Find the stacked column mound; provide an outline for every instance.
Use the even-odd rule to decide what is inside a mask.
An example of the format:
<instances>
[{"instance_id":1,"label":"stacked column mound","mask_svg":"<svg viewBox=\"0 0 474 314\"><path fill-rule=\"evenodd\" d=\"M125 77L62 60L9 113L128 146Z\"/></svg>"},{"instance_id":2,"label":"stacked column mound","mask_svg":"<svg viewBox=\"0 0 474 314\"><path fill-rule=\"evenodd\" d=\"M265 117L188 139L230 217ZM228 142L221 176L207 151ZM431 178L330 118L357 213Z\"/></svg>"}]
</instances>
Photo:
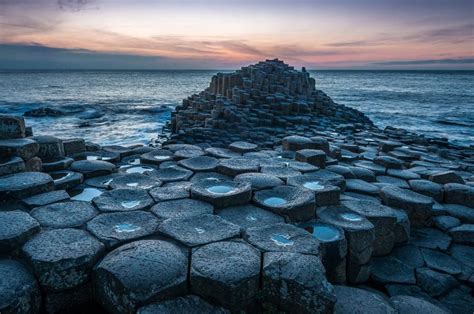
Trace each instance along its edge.
<instances>
[{"instance_id":1,"label":"stacked column mound","mask_svg":"<svg viewBox=\"0 0 474 314\"><path fill-rule=\"evenodd\" d=\"M0 115L0 149L2 156L0 183L0 313L52 313L76 311L120 313L227 313L231 312L364 313L454 313L473 313L474 252L474 150L424 138L397 128L353 130L350 134L317 130L308 137L289 132L273 146L240 140L223 147L223 141L182 144L171 141L159 148L142 146L101 146L78 139L61 139L27 133L22 118ZM36 157L41 168L27 169L26 162ZM216 91L234 80L219 81L215 78L213 87ZM311 86L302 84L301 93L312 92ZM11 167L14 158L25 167Z\"/></svg>"},{"instance_id":2,"label":"stacked column mound","mask_svg":"<svg viewBox=\"0 0 474 314\"><path fill-rule=\"evenodd\" d=\"M356 129L369 128L373 126L370 120L361 113L357 111L335 103L323 92L315 88L315 81L304 68L299 71L279 60L275 59L244 67L232 73L219 73L213 77L208 88L200 93L183 100L183 104L177 107L168 126L171 132L171 141L178 143L197 143L205 141L212 141L213 145L224 147L234 141L243 140L257 143L262 147L271 147L289 133L298 134L330 129L350 132Z\"/></svg>"}]
</instances>

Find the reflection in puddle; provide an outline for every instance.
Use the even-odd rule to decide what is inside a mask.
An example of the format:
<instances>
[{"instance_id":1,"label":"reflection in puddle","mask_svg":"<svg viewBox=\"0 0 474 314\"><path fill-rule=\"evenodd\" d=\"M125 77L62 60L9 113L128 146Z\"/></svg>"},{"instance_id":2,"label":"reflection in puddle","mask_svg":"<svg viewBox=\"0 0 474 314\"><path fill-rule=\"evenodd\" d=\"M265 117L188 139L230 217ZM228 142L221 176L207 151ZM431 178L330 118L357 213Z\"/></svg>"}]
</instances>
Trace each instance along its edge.
<instances>
[{"instance_id":1,"label":"reflection in puddle","mask_svg":"<svg viewBox=\"0 0 474 314\"><path fill-rule=\"evenodd\" d=\"M86 160L99 160L99 156L94 156L96 155L92 156L90 155L86 157Z\"/></svg>"},{"instance_id":2,"label":"reflection in puddle","mask_svg":"<svg viewBox=\"0 0 474 314\"><path fill-rule=\"evenodd\" d=\"M118 233L127 233L134 232L141 229L142 228L138 226L130 223L121 223L114 226L114 231Z\"/></svg>"},{"instance_id":3,"label":"reflection in puddle","mask_svg":"<svg viewBox=\"0 0 474 314\"><path fill-rule=\"evenodd\" d=\"M317 224L312 222L301 225L304 229L313 235L313 237L314 237L323 242L328 242L333 241L338 239L340 235L339 230L331 226Z\"/></svg>"},{"instance_id":4,"label":"reflection in puddle","mask_svg":"<svg viewBox=\"0 0 474 314\"><path fill-rule=\"evenodd\" d=\"M294 241L290 240L291 238L292 237L288 234L274 234L271 236L271 240L277 245L282 246L290 246L294 244Z\"/></svg>"},{"instance_id":5,"label":"reflection in puddle","mask_svg":"<svg viewBox=\"0 0 474 314\"><path fill-rule=\"evenodd\" d=\"M131 183L127 183L126 185L130 187L137 187L138 186L138 182L133 182Z\"/></svg>"},{"instance_id":6,"label":"reflection in puddle","mask_svg":"<svg viewBox=\"0 0 474 314\"><path fill-rule=\"evenodd\" d=\"M161 155L156 155L152 157L157 160L166 160L171 158L169 156Z\"/></svg>"},{"instance_id":7,"label":"reflection in puddle","mask_svg":"<svg viewBox=\"0 0 474 314\"><path fill-rule=\"evenodd\" d=\"M90 202L93 198L98 196L102 194L103 192L97 189L93 188L84 188L80 193L75 195L76 196L71 197L71 200L82 201L86 201Z\"/></svg>"},{"instance_id":8,"label":"reflection in puddle","mask_svg":"<svg viewBox=\"0 0 474 314\"><path fill-rule=\"evenodd\" d=\"M229 193L229 192L233 191L233 188L231 186L225 185L214 185L216 186L212 186L208 188L207 187L207 191L212 193L221 194Z\"/></svg>"},{"instance_id":9,"label":"reflection in puddle","mask_svg":"<svg viewBox=\"0 0 474 314\"><path fill-rule=\"evenodd\" d=\"M125 170L126 173L138 173L142 174L146 172L149 172L154 170L153 168L147 167L138 166L136 167L132 167Z\"/></svg>"},{"instance_id":10,"label":"reflection in puddle","mask_svg":"<svg viewBox=\"0 0 474 314\"><path fill-rule=\"evenodd\" d=\"M322 185L317 181L308 181L310 182L305 182L303 185L303 187L313 190L320 190L324 189L324 186Z\"/></svg>"},{"instance_id":11,"label":"reflection in puddle","mask_svg":"<svg viewBox=\"0 0 474 314\"><path fill-rule=\"evenodd\" d=\"M264 204L270 206L277 206L282 205L287 203L288 202L284 199L279 197L271 197L264 200Z\"/></svg>"},{"instance_id":12,"label":"reflection in puddle","mask_svg":"<svg viewBox=\"0 0 474 314\"><path fill-rule=\"evenodd\" d=\"M363 217L357 214L353 213L343 213L339 215L341 216L340 217L346 220L351 221L362 221Z\"/></svg>"},{"instance_id":13,"label":"reflection in puddle","mask_svg":"<svg viewBox=\"0 0 474 314\"><path fill-rule=\"evenodd\" d=\"M199 228L194 228L197 233L199 234L203 234L205 231L205 229Z\"/></svg>"},{"instance_id":14,"label":"reflection in puddle","mask_svg":"<svg viewBox=\"0 0 474 314\"><path fill-rule=\"evenodd\" d=\"M258 220L257 218L249 214L249 215L246 216L246 220L252 222L254 222Z\"/></svg>"},{"instance_id":15,"label":"reflection in puddle","mask_svg":"<svg viewBox=\"0 0 474 314\"><path fill-rule=\"evenodd\" d=\"M125 201L121 203L121 206L125 208L129 208L127 209L133 208L139 205L140 203L140 201Z\"/></svg>"}]
</instances>

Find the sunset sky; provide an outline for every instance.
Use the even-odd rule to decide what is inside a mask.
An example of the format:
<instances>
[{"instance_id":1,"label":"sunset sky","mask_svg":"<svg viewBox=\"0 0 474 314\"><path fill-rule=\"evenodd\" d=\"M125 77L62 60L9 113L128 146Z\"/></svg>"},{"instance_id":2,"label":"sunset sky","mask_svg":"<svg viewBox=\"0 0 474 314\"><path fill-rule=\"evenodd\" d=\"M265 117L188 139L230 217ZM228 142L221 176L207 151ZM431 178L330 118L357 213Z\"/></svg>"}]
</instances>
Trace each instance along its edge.
<instances>
[{"instance_id":1,"label":"sunset sky","mask_svg":"<svg viewBox=\"0 0 474 314\"><path fill-rule=\"evenodd\" d=\"M0 0L0 68L73 68L136 69L230 69L267 58L280 58L293 65L316 69L425 69L474 69L474 1L470 0L314 0L310 1L292 0L154 0Z\"/></svg>"}]
</instances>

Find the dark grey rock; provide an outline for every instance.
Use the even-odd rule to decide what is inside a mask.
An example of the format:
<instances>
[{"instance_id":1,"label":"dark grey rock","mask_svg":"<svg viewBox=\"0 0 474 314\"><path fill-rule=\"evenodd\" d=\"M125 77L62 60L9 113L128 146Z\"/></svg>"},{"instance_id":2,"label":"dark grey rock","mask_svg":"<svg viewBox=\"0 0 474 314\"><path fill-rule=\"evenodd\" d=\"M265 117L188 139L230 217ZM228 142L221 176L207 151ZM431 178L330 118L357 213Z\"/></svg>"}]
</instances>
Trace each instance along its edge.
<instances>
[{"instance_id":1,"label":"dark grey rock","mask_svg":"<svg viewBox=\"0 0 474 314\"><path fill-rule=\"evenodd\" d=\"M35 136L31 138L36 141L39 145L38 157L45 160L53 158L61 157L65 156L64 148L62 140L53 136L44 135L42 136Z\"/></svg>"},{"instance_id":2,"label":"dark grey rock","mask_svg":"<svg viewBox=\"0 0 474 314\"><path fill-rule=\"evenodd\" d=\"M84 177L81 173L69 171L57 171L49 173L52 178L53 178L54 184L56 190L61 190L59 189L67 190L71 189L79 185L83 182L84 178Z\"/></svg>"},{"instance_id":3,"label":"dark grey rock","mask_svg":"<svg viewBox=\"0 0 474 314\"><path fill-rule=\"evenodd\" d=\"M175 159L182 159L193 158L205 155L205 153L203 150L199 149L180 149L180 150L174 152Z\"/></svg>"},{"instance_id":4,"label":"dark grey rock","mask_svg":"<svg viewBox=\"0 0 474 314\"><path fill-rule=\"evenodd\" d=\"M315 210L315 194L307 189L290 186L278 186L272 189L263 190L255 192L253 200L258 206L269 210L277 214L288 217L289 221L306 221L314 218Z\"/></svg>"},{"instance_id":5,"label":"dark grey rock","mask_svg":"<svg viewBox=\"0 0 474 314\"><path fill-rule=\"evenodd\" d=\"M342 191L344 191L345 187L345 180L343 176L325 169L322 169L308 174L308 176L310 176L313 181L317 181L326 182L334 186L338 186L341 190Z\"/></svg>"},{"instance_id":6,"label":"dark grey rock","mask_svg":"<svg viewBox=\"0 0 474 314\"><path fill-rule=\"evenodd\" d=\"M324 169L326 165L326 154L325 152L321 150L309 149L304 149L296 152L295 159L298 161L305 162L318 167Z\"/></svg>"},{"instance_id":7,"label":"dark grey rock","mask_svg":"<svg viewBox=\"0 0 474 314\"><path fill-rule=\"evenodd\" d=\"M467 185L455 183L449 183L444 185L444 199L445 203L450 203L457 204L469 207L474 208L474 187Z\"/></svg>"},{"instance_id":8,"label":"dark grey rock","mask_svg":"<svg viewBox=\"0 0 474 314\"><path fill-rule=\"evenodd\" d=\"M397 313L397 311L392 307L390 303L379 295L365 290L351 287L341 286L334 286L337 301L333 312L337 314L356 313L374 314L387 313Z\"/></svg>"},{"instance_id":9,"label":"dark grey rock","mask_svg":"<svg viewBox=\"0 0 474 314\"><path fill-rule=\"evenodd\" d=\"M149 235L154 234L158 231L159 220L151 213L142 211L131 211L129 212L118 212L101 214L96 217L87 223L87 230L95 236L109 248L125 242Z\"/></svg>"},{"instance_id":10,"label":"dark grey rock","mask_svg":"<svg viewBox=\"0 0 474 314\"><path fill-rule=\"evenodd\" d=\"M149 190L159 186L163 183L157 179L143 174L137 173L120 175L112 178L112 181L108 184L111 188L116 189L138 189ZM108 181L103 181L106 182Z\"/></svg>"},{"instance_id":11,"label":"dark grey rock","mask_svg":"<svg viewBox=\"0 0 474 314\"><path fill-rule=\"evenodd\" d=\"M263 269L263 299L278 307L278 309L289 312L306 313L332 313L336 299L332 285L325 279L325 270L320 260L317 256L286 252L270 252L264 254Z\"/></svg>"},{"instance_id":12,"label":"dark grey rock","mask_svg":"<svg viewBox=\"0 0 474 314\"><path fill-rule=\"evenodd\" d=\"M410 241L413 244L420 247L432 249L437 249L445 251L449 248L452 240L451 237L440 231L436 229L430 228L423 228L419 229L414 229L412 232L412 237Z\"/></svg>"},{"instance_id":13,"label":"dark grey rock","mask_svg":"<svg viewBox=\"0 0 474 314\"><path fill-rule=\"evenodd\" d=\"M82 185L68 191L71 197L71 200L76 201L91 202L94 198L100 196L103 192L104 194L105 190L98 189L85 186L82 186Z\"/></svg>"},{"instance_id":14,"label":"dark grey rock","mask_svg":"<svg viewBox=\"0 0 474 314\"><path fill-rule=\"evenodd\" d=\"M380 194L384 204L390 206L404 209L407 213L413 226L422 226L430 224L430 219L432 215L433 200L429 197L417 193L412 191L395 187L388 187L381 188Z\"/></svg>"},{"instance_id":15,"label":"dark grey rock","mask_svg":"<svg viewBox=\"0 0 474 314\"><path fill-rule=\"evenodd\" d=\"M250 201L252 194L250 183L246 182L223 181L209 180L205 180L192 183L190 190L192 199L198 199L212 204L216 208L222 208L246 204Z\"/></svg>"},{"instance_id":16,"label":"dark grey rock","mask_svg":"<svg viewBox=\"0 0 474 314\"><path fill-rule=\"evenodd\" d=\"M4 159L3 160L3 155L1 159L0 157L0 176L3 176L26 171L25 164L23 160L19 157L15 157Z\"/></svg>"},{"instance_id":17,"label":"dark grey rock","mask_svg":"<svg viewBox=\"0 0 474 314\"><path fill-rule=\"evenodd\" d=\"M242 158L233 158L221 160L217 168L218 172L231 177L234 177L239 174L250 172L259 172L259 163L256 159Z\"/></svg>"},{"instance_id":18,"label":"dark grey rock","mask_svg":"<svg viewBox=\"0 0 474 314\"><path fill-rule=\"evenodd\" d=\"M99 146L98 150L90 151L88 148L88 151L76 154L73 156L75 160L101 161L106 161L111 163L115 163L120 161L121 157L119 153L118 153L102 150L101 151Z\"/></svg>"},{"instance_id":19,"label":"dark grey rock","mask_svg":"<svg viewBox=\"0 0 474 314\"><path fill-rule=\"evenodd\" d=\"M229 149L232 151L239 153L244 153L253 152L257 150L258 145L251 143L243 141L238 141L230 144L229 145Z\"/></svg>"},{"instance_id":20,"label":"dark grey rock","mask_svg":"<svg viewBox=\"0 0 474 314\"><path fill-rule=\"evenodd\" d=\"M390 300L393 306L399 313L410 314L428 313L435 314L448 314L449 312L440 307L437 306L423 299L410 296L403 295L399 295L391 298Z\"/></svg>"},{"instance_id":21,"label":"dark grey rock","mask_svg":"<svg viewBox=\"0 0 474 314\"><path fill-rule=\"evenodd\" d=\"M383 284L390 283L416 284L414 268L407 265L403 263L397 259L391 256L385 257L380 257L372 259L371 277L375 282Z\"/></svg>"},{"instance_id":22,"label":"dark grey rock","mask_svg":"<svg viewBox=\"0 0 474 314\"><path fill-rule=\"evenodd\" d=\"M385 167L374 163L374 162L362 160L354 163L355 166L367 169L372 171L376 175L385 175L386 173L386 169Z\"/></svg>"},{"instance_id":23,"label":"dark grey rock","mask_svg":"<svg viewBox=\"0 0 474 314\"><path fill-rule=\"evenodd\" d=\"M256 249L242 241L224 241L222 242L212 243L196 249L192 252L190 276L191 290L193 293L205 298L216 301L232 311L238 311L244 309L253 302L258 290L260 271L261 258L260 253Z\"/></svg>"},{"instance_id":24,"label":"dark grey rock","mask_svg":"<svg viewBox=\"0 0 474 314\"><path fill-rule=\"evenodd\" d=\"M465 286L461 286L458 288L454 289L449 293L447 295L440 298L441 303L447 307L453 313L474 313L474 298L471 293L471 289Z\"/></svg>"},{"instance_id":25,"label":"dark grey rock","mask_svg":"<svg viewBox=\"0 0 474 314\"><path fill-rule=\"evenodd\" d=\"M23 245L29 238L40 230L39 223L27 213L19 210L15 210L13 211L0 211L0 253L5 253L13 250Z\"/></svg>"},{"instance_id":26,"label":"dark grey rock","mask_svg":"<svg viewBox=\"0 0 474 314\"><path fill-rule=\"evenodd\" d=\"M424 266L424 261L423 257L419 248L413 245L404 245L406 246L395 247L390 256L397 259L406 265L412 268L418 268Z\"/></svg>"},{"instance_id":27,"label":"dark grey rock","mask_svg":"<svg viewBox=\"0 0 474 314\"><path fill-rule=\"evenodd\" d=\"M195 157L184 159L179 161L178 164L183 167L197 172L202 171L214 171L217 167L219 163L218 159L208 156L197 156L199 157Z\"/></svg>"},{"instance_id":28,"label":"dark grey rock","mask_svg":"<svg viewBox=\"0 0 474 314\"><path fill-rule=\"evenodd\" d=\"M184 297L179 297L174 299L158 302L153 303L145 306L138 309L137 314L171 314L194 313L221 314L231 313L223 308L214 306L208 303L202 299L193 295L189 295Z\"/></svg>"},{"instance_id":29,"label":"dark grey rock","mask_svg":"<svg viewBox=\"0 0 474 314\"><path fill-rule=\"evenodd\" d=\"M73 201L68 202L62 202L34 208L30 213L43 227L56 228L65 228L80 227L97 215L97 212L93 206L87 202Z\"/></svg>"},{"instance_id":30,"label":"dark grey rock","mask_svg":"<svg viewBox=\"0 0 474 314\"><path fill-rule=\"evenodd\" d=\"M22 138L25 137L25 122L23 117L2 114L0 117L0 139Z\"/></svg>"},{"instance_id":31,"label":"dark grey rock","mask_svg":"<svg viewBox=\"0 0 474 314\"><path fill-rule=\"evenodd\" d=\"M9 314L12 313L38 313L41 305L41 293L34 277L23 264L13 260L3 259L0 262L0 309L1 313Z\"/></svg>"},{"instance_id":32,"label":"dark grey rock","mask_svg":"<svg viewBox=\"0 0 474 314\"><path fill-rule=\"evenodd\" d=\"M76 154L81 153L86 151L86 144L84 139L80 138L73 138L71 139L67 139L63 140L63 144L66 157L67 156L73 156Z\"/></svg>"},{"instance_id":33,"label":"dark grey rock","mask_svg":"<svg viewBox=\"0 0 474 314\"><path fill-rule=\"evenodd\" d=\"M261 227L255 227L246 229L244 233L244 239L255 247L264 252L289 252L315 255L319 255L319 241L306 231L302 229L289 224L280 223Z\"/></svg>"},{"instance_id":34,"label":"dark grey rock","mask_svg":"<svg viewBox=\"0 0 474 314\"><path fill-rule=\"evenodd\" d=\"M425 261L428 267L432 269L447 273L452 275L456 275L461 273L461 266L455 259L448 255L441 252L429 249L421 249L422 254Z\"/></svg>"},{"instance_id":35,"label":"dark grey rock","mask_svg":"<svg viewBox=\"0 0 474 314\"><path fill-rule=\"evenodd\" d=\"M57 191L53 191L35 195L24 199L22 201L27 205L30 207L42 206L47 205L58 202L65 201L69 200L70 197L68 193L64 190L55 190Z\"/></svg>"},{"instance_id":36,"label":"dark grey rock","mask_svg":"<svg viewBox=\"0 0 474 314\"><path fill-rule=\"evenodd\" d=\"M240 206L228 207L217 212L217 215L230 222L241 227L241 231L254 227L259 227L272 224L279 223L285 223L284 218L271 212L255 206L251 205L244 205Z\"/></svg>"},{"instance_id":37,"label":"dark grey rock","mask_svg":"<svg viewBox=\"0 0 474 314\"><path fill-rule=\"evenodd\" d=\"M417 268L416 271L417 284L431 296L436 297L447 293L460 284L450 275L442 273L432 270L428 268Z\"/></svg>"},{"instance_id":38,"label":"dark grey rock","mask_svg":"<svg viewBox=\"0 0 474 314\"><path fill-rule=\"evenodd\" d=\"M444 193L443 186L437 183L431 181L425 180L416 179L414 180L410 180L409 183L411 189L416 192L433 198L434 200L439 202L443 200Z\"/></svg>"},{"instance_id":39,"label":"dark grey rock","mask_svg":"<svg viewBox=\"0 0 474 314\"><path fill-rule=\"evenodd\" d=\"M439 184L456 183L463 184L465 183L461 176L460 176L456 173L453 171L440 171L434 173L430 175L429 180Z\"/></svg>"},{"instance_id":40,"label":"dark grey rock","mask_svg":"<svg viewBox=\"0 0 474 314\"><path fill-rule=\"evenodd\" d=\"M463 224L461 225L448 230L448 233L452 238L454 242L463 244L474 245L474 224Z\"/></svg>"},{"instance_id":41,"label":"dark grey rock","mask_svg":"<svg viewBox=\"0 0 474 314\"><path fill-rule=\"evenodd\" d=\"M56 157L58 158L42 159L42 165L43 171L47 172L64 170L68 168L74 161L75 160L69 157Z\"/></svg>"},{"instance_id":42,"label":"dark grey rock","mask_svg":"<svg viewBox=\"0 0 474 314\"><path fill-rule=\"evenodd\" d=\"M195 174L194 174L190 180L192 183L203 180L215 180L219 181L226 180L232 180L232 178L228 176L215 172L199 172Z\"/></svg>"},{"instance_id":43,"label":"dark grey rock","mask_svg":"<svg viewBox=\"0 0 474 314\"><path fill-rule=\"evenodd\" d=\"M5 157L20 157L25 160L29 160L37 155L39 150L39 144L35 141L31 139L21 138L16 139L6 139L0 140L0 156Z\"/></svg>"},{"instance_id":44,"label":"dark grey rock","mask_svg":"<svg viewBox=\"0 0 474 314\"><path fill-rule=\"evenodd\" d=\"M53 181L50 175L39 172L23 172L0 177L0 199L4 200L9 199L22 199L37 194L48 192L54 190Z\"/></svg>"},{"instance_id":45,"label":"dark grey rock","mask_svg":"<svg viewBox=\"0 0 474 314\"><path fill-rule=\"evenodd\" d=\"M185 188L178 186L167 186L165 187L160 187L152 189L149 193L153 198L156 202L163 201L187 198L191 195L190 194L189 188Z\"/></svg>"},{"instance_id":46,"label":"dark grey rock","mask_svg":"<svg viewBox=\"0 0 474 314\"><path fill-rule=\"evenodd\" d=\"M151 198L145 190L137 189L116 189L114 190L108 191L94 198L93 202L98 209L103 212L124 211L138 210L142 210L150 208L154 203L153 199Z\"/></svg>"},{"instance_id":47,"label":"dark grey rock","mask_svg":"<svg viewBox=\"0 0 474 314\"><path fill-rule=\"evenodd\" d=\"M25 162L25 171L32 172L40 172L43 170L42 167L42 162L40 158L38 157L33 157Z\"/></svg>"},{"instance_id":48,"label":"dark grey rock","mask_svg":"<svg viewBox=\"0 0 474 314\"><path fill-rule=\"evenodd\" d=\"M406 180L413 180L420 179L420 175L412 171L408 170L392 169L388 169L387 171L387 175L400 178Z\"/></svg>"},{"instance_id":49,"label":"dark grey rock","mask_svg":"<svg viewBox=\"0 0 474 314\"><path fill-rule=\"evenodd\" d=\"M349 169L350 170L352 174L354 179L358 179L363 180L369 182L373 182L377 179L376 178L374 171L361 167L354 167L350 166Z\"/></svg>"},{"instance_id":50,"label":"dark grey rock","mask_svg":"<svg viewBox=\"0 0 474 314\"><path fill-rule=\"evenodd\" d=\"M148 164L159 165L164 162L166 161L170 161L174 159L174 154L171 152L167 150L162 149L158 149L142 154L140 158L141 163Z\"/></svg>"},{"instance_id":51,"label":"dark grey rock","mask_svg":"<svg viewBox=\"0 0 474 314\"><path fill-rule=\"evenodd\" d=\"M101 255L104 249L104 245L85 231L76 229L53 229L40 233L27 242L23 247L23 252L31 265L37 278L44 289L55 291L66 290L80 285L88 280L92 267Z\"/></svg>"},{"instance_id":52,"label":"dark grey rock","mask_svg":"<svg viewBox=\"0 0 474 314\"><path fill-rule=\"evenodd\" d=\"M240 230L239 226L233 224L216 215L203 214L205 215L182 217L184 218L170 218L162 222L159 227L159 231L163 234L176 240L184 244L189 247L193 247L206 244L213 242L225 240L239 236Z\"/></svg>"},{"instance_id":53,"label":"dark grey rock","mask_svg":"<svg viewBox=\"0 0 474 314\"><path fill-rule=\"evenodd\" d=\"M377 176L376 179L376 184L380 184L382 186L388 185L392 185L397 187L406 189L410 188L407 182L407 181L404 180L396 177L390 176Z\"/></svg>"},{"instance_id":54,"label":"dark grey rock","mask_svg":"<svg viewBox=\"0 0 474 314\"><path fill-rule=\"evenodd\" d=\"M211 156L213 157L220 158L230 158L241 157L241 154L230 150L226 148L212 147L205 149L205 152Z\"/></svg>"},{"instance_id":55,"label":"dark grey rock","mask_svg":"<svg viewBox=\"0 0 474 314\"><path fill-rule=\"evenodd\" d=\"M158 240L140 240L119 247L108 254L95 266L93 280L97 301L111 313L134 313L137 308L154 301L175 297L187 293L186 282L188 266L188 253L180 247L169 242Z\"/></svg>"},{"instance_id":56,"label":"dark grey rock","mask_svg":"<svg viewBox=\"0 0 474 314\"><path fill-rule=\"evenodd\" d=\"M155 178L156 178L165 183L187 180L193 175L193 172L187 169L181 167L175 166L171 167L165 168L159 170L155 172L151 172L150 175Z\"/></svg>"},{"instance_id":57,"label":"dark grey rock","mask_svg":"<svg viewBox=\"0 0 474 314\"><path fill-rule=\"evenodd\" d=\"M208 203L202 201L190 199L177 199L179 200L162 201L152 207L151 210L159 219L164 220L170 218L182 218L202 215L205 214L213 214L214 209L212 205Z\"/></svg>"},{"instance_id":58,"label":"dark grey rock","mask_svg":"<svg viewBox=\"0 0 474 314\"><path fill-rule=\"evenodd\" d=\"M451 252L451 256L455 259L461 264L465 265L470 268L474 270L474 247L470 246L457 244L453 244L450 250Z\"/></svg>"},{"instance_id":59,"label":"dark grey rock","mask_svg":"<svg viewBox=\"0 0 474 314\"><path fill-rule=\"evenodd\" d=\"M450 216L437 216L433 218L436 227L445 232L449 229L460 225L461 224L460 220L454 217Z\"/></svg>"},{"instance_id":60,"label":"dark grey rock","mask_svg":"<svg viewBox=\"0 0 474 314\"><path fill-rule=\"evenodd\" d=\"M373 161L374 163L385 167L385 168L398 169L402 169L403 165L403 161L393 157L384 155L380 155L380 156L375 157Z\"/></svg>"},{"instance_id":61,"label":"dark grey rock","mask_svg":"<svg viewBox=\"0 0 474 314\"><path fill-rule=\"evenodd\" d=\"M254 172L246 173L237 175L234 180L237 182L247 182L251 184L252 190L259 190L271 188L282 185L284 185L284 181L276 176L271 174Z\"/></svg>"},{"instance_id":62,"label":"dark grey rock","mask_svg":"<svg viewBox=\"0 0 474 314\"><path fill-rule=\"evenodd\" d=\"M70 169L73 171L78 172L83 174L85 178L90 178L110 174L115 171L115 165L109 162L101 160L79 160L81 161L76 161L71 165Z\"/></svg>"},{"instance_id":63,"label":"dark grey rock","mask_svg":"<svg viewBox=\"0 0 474 314\"><path fill-rule=\"evenodd\" d=\"M359 179L347 179L346 182L346 190L350 192L352 192L370 195L375 196L377 196L379 192L379 187Z\"/></svg>"},{"instance_id":64,"label":"dark grey rock","mask_svg":"<svg viewBox=\"0 0 474 314\"><path fill-rule=\"evenodd\" d=\"M456 204L443 204L443 208L446 212L446 213L459 219L461 222L466 223L470 223L470 224L474 223L474 208Z\"/></svg>"}]
</instances>

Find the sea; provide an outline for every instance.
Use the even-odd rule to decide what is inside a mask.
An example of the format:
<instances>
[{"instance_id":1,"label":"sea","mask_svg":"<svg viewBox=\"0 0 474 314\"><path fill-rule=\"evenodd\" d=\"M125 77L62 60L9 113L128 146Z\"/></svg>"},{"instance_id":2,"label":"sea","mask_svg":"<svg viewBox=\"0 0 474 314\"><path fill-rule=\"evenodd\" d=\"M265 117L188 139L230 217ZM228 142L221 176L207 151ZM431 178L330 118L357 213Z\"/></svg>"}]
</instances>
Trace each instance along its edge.
<instances>
[{"instance_id":1,"label":"sea","mask_svg":"<svg viewBox=\"0 0 474 314\"><path fill-rule=\"evenodd\" d=\"M0 71L0 113L24 115L28 126L32 126L35 135L53 135L63 138L82 137L90 141L104 145L119 144L146 143L155 138L169 119L175 106L181 104L183 99L206 88L216 70L192 71L50 71ZM362 111L379 127L391 126L398 127L430 136L446 138L458 145L474 145L474 71L398 71L327 70L309 72L316 80L316 87L326 93L335 101ZM58 116L31 117L28 112L40 108L54 109Z\"/></svg>"}]
</instances>

